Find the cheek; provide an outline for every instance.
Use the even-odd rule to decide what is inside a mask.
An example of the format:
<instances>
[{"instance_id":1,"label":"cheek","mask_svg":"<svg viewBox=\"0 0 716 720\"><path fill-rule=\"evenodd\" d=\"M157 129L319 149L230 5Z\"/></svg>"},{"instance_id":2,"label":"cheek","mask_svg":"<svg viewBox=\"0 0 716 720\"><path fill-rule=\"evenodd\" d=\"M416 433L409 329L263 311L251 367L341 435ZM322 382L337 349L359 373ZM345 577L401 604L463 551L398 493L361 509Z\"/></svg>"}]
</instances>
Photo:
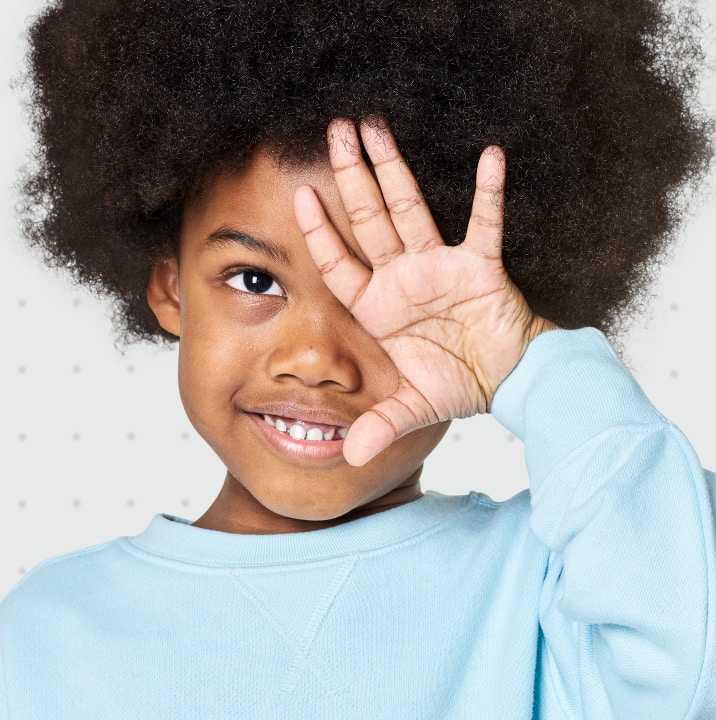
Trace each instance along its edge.
<instances>
[{"instance_id":1,"label":"cheek","mask_svg":"<svg viewBox=\"0 0 716 720\"><path fill-rule=\"evenodd\" d=\"M194 425L207 425L220 417L217 411L229 408L234 393L253 378L261 367L262 349L258 340L264 336L252 329L228 321L218 313L207 313L194 317L189 314L183 324L178 357L178 376L180 395L187 414Z\"/></svg>"},{"instance_id":2,"label":"cheek","mask_svg":"<svg viewBox=\"0 0 716 720\"><path fill-rule=\"evenodd\" d=\"M382 462L394 469L392 475L399 476L402 470L409 469L408 475L415 471L431 453L443 438L450 426L450 421L430 425L407 434L400 439L378 456Z\"/></svg>"},{"instance_id":3,"label":"cheek","mask_svg":"<svg viewBox=\"0 0 716 720\"><path fill-rule=\"evenodd\" d=\"M183 294L181 302L182 316L180 346L180 378L188 383L203 382L220 382L228 369L234 369L233 377L242 375L244 369L254 366L271 334L271 330L281 309L283 298L239 293L226 286L217 286L207 280L203 282L194 278L182 286Z\"/></svg>"},{"instance_id":4,"label":"cheek","mask_svg":"<svg viewBox=\"0 0 716 720\"><path fill-rule=\"evenodd\" d=\"M372 403L376 403L394 393L398 387L400 377L396 366L375 339L370 335L350 317L351 328L354 332L344 331L343 336L349 339L347 343L355 357L361 374L363 389L371 399Z\"/></svg>"},{"instance_id":5,"label":"cheek","mask_svg":"<svg viewBox=\"0 0 716 720\"><path fill-rule=\"evenodd\" d=\"M443 438L447 432L450 426L450 420L425 427L410 433L398 442L410 441L411 446L410 450L405 451L412 453L421 458L426 458L435 448Z\"/></svg>"}]
</instances>

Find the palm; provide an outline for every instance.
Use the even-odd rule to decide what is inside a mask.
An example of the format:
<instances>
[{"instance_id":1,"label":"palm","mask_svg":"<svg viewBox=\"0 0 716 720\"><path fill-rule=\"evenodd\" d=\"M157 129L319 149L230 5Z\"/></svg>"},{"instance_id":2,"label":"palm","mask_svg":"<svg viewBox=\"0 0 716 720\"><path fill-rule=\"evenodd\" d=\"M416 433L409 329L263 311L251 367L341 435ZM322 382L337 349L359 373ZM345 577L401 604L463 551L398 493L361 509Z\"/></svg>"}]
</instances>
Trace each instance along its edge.
<instances>
[{"instance_id":1,"label":"palm","mask_svg":"<svg viewBox=\"0 0 716 720\"><path fill-rule=\"evenodd\" d=\"M405 388L411 390L411 406L421 424L471 415L484 408L485 398L475 373L463 357L462 344L468 329L464 323L465 316L479 316L480 307L495 288L496 282L484 283L479 288L471 277L479 277L479 269L474 266L484 264L457 248L443 247L430 248L418 254L402 254L389 264L374 271L368 286L352 309L352 313L365 329L379 342L398 368Z\"/></svg>"},{"instance_id":2,"label":"palm","mask_svg":"<svg viewBox=\"0 0 716 720\"><path fill-rule=\"evenodd\" d=\"M457 248L444 245L414 180L405 165L386 126L362 126L363 140L378 178L377 184L360 154L354 126L347 121L334 121L329 132L331 159L341 196L353 229L367 262L363 263L349 252L310 188L300 188L296 196L296 214L311 253L329 288L371 335L379 342L399 370L400 382L396 391L353 423L343 450L350 463L363 464L405 433L431 423L487 411L496 388L518 362L527 344L545 323L531 313L525 301L504 270L501 258L503 155L496 147L484 154L478 167L476 197L465 241Z\"/></svg>"}]
</instances>

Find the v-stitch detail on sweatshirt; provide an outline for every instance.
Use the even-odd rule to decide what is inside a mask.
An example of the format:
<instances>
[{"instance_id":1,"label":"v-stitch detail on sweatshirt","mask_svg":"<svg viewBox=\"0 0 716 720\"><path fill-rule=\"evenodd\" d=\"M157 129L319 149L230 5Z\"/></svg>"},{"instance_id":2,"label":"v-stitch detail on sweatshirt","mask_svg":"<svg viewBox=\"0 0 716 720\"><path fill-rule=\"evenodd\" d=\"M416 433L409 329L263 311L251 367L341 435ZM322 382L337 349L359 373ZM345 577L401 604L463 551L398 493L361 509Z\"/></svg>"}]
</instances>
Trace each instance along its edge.
<instances>
[{"instance_id":1,"label":"v-stitch detail on sweatshirt","mask_svg":"<svg viewBox=\"0 0 716 720\"><path fill-rule=\"evenodd\" d=\"M290 587L284 587L280 598L262 588L261 578L274 573L263 572L241 573L229 572L228 576L264 617L268 624L291 649L294 659L287 669L279 689L280 693L291 694L308 672L319 682L323 694L329 694L340 690L343 684L325 659L314 647L315 641L334 602L357 563L357 556L345 556L338 562L329 564L332 568L326 579L315 587L315 600L311 601L304 616L294 625L287 623L287 614L280 609L282 603L291 604L294 608L301 604L297 600L294 604ZM329 571L325 563L318 563L313 567L317 571ZM311 570L305 567L295 570L303 576ZM281 574L284 581L291 582L284 569Z\"/></svg>"}]
</instances>

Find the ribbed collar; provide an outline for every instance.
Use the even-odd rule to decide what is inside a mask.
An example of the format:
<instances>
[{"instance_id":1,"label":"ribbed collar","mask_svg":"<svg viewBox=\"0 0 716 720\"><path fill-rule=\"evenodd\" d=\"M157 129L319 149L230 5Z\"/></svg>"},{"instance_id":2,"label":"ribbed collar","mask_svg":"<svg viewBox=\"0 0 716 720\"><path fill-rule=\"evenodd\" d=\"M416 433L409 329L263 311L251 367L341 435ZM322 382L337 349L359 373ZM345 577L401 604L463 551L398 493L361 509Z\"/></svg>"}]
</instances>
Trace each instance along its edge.
<instances>
[{"instance_id":1,"label":"ribbed collar","mask_svg":"<svg viewBox=\"0 0 716 720\"><path fill-rule=\"evenodd\" d=\"M250 535L229 533L194 527L189 520L165 514L156 515L144 531L133 537L124 540L144 552L172 560L215 567L268 564L301 563L370 551L407 540L426 531L467 507L471 496L450 497L429 491L420 498L407 504L330 528L306 532L275 535Z\"/></svg>"}]
</instances>

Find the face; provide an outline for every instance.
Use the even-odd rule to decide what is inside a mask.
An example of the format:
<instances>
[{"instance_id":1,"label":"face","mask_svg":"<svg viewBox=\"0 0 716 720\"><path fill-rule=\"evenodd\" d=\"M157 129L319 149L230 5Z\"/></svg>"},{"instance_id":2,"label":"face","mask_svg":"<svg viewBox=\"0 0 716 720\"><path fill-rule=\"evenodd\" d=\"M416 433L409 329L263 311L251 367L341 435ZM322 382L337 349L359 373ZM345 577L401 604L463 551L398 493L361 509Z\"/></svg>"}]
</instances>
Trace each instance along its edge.
<instances>
[{"instance_id":1,"label":"face","mask_svg":"<svg viewBox=\"0 0 716 720\"><path fill-rule=\"evenodd\" d=\"M327 162L297 167L278 166L267 154L258 151L239 174L219 176L207 190L187 204L183 218L178 262L174 258L156 267L147 296L163 328L180 336L179 383L182 400L191 423L227 466L227 478L218 499L197 525L241 532L285 532L326 526L414 499L419 493L418 477L424 459L444 435L448 424L431 426L405 436L363 468L348 466L342 455L342 437L354 419L397 388L398 374L391 360L327 289L310 256L293 213L293 191L303 183L314 187L331 219L352 250L361 257Z\"/></svg>"}]
</instances>

